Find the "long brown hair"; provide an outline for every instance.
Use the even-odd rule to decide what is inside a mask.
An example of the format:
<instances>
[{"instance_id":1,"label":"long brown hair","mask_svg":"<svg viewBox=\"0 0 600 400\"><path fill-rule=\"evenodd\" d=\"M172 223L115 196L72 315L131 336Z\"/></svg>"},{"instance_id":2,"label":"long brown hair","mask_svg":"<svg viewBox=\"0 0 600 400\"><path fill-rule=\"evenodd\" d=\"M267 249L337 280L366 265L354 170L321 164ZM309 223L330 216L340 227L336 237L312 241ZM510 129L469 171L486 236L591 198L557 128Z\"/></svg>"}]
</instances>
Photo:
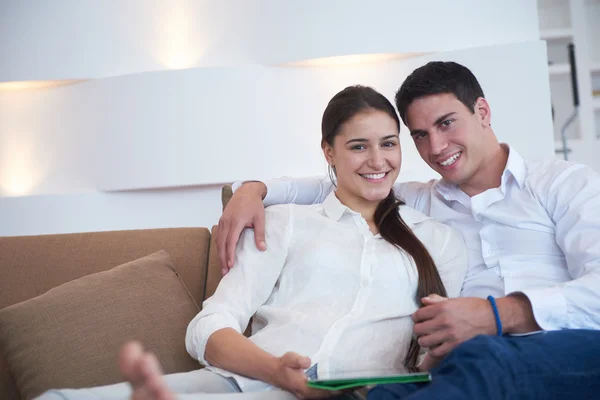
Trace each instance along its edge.
<instances>
[{"instance_id":1,"label":"long brown hair","mask_svg":"<svg viewBox=\"0 0 600 400\"><path fill-rule=\"evenodd\" d=\"M380 235L388 242L403 250L411 256L415 263L418 273L418 282L416 296L416 300L419 307L423 306L421 299L431 294L437 294L447 298L447 293L436 266L431 256L423 244L406 224L401 217L398 211L398 207L405 204L402 200L397 199L392 189L388 196L380 202L375 212L375 221L378 227ZM405 362L405 366L414 371L416 369L419 357L420 347L415 339L412 339Z\"/></svg>"},{"instance_id":2,"label":"long brown hair","mask_svg":"<svg viewBox=\"0 0 600 400\"><path fill-rule=\"evenodd\" d=\"M418 274L418 283L415 301L422 307L421 299L431 294L436 294L446 297L448 296L434 261L425 247L403 220L397 208L405 203L401 200L397 199L392 189L388 196L380 202L375 212L374 219L381 235L384 239L409 255L414 261ZM330 101L324 112L322 120L322 142L333 146L333 142L343 124L359 113L370 110L378 110L386 113L395 121L399 132L400 122L393 106L386 97L369 87L357 85L348 87L336 94ZM414 370L417 365L420 347L414 338L410 345L405 364L410 370Z\"/></svg>"}]
</instances>

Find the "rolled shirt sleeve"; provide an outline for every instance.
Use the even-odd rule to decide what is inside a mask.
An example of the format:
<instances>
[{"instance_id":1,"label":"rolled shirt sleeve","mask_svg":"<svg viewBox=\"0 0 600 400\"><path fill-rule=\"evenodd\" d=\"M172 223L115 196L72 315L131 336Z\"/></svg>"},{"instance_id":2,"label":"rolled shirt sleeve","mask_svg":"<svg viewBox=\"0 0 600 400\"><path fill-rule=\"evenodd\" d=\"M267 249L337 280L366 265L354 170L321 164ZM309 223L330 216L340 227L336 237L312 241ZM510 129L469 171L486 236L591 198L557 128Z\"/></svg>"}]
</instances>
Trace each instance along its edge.
<instances>
[{"instance_id":1,"label":"rolled shirt sleeve","mask_svg":"<svg viewBox=\"0 0 600 400\"><path fill-rule=\"evenodd\" d=\"M186 334L186 349L191 356L205 365L209 365L205 358L206 346L211 335L217 331L226 328L231 328L240 333L244 332L250 319L261 305L265 303L271 294L283 268L288 251L292 228L292 206L282 205L267 209L265 214L266 238L269 245L266 251L261 251L256 248L254 238L254 232L251 228L244 230L236 250L236 264L220 282L215 294L204 302L202 311L189 323Z\"/></svg>"}]
</instances>

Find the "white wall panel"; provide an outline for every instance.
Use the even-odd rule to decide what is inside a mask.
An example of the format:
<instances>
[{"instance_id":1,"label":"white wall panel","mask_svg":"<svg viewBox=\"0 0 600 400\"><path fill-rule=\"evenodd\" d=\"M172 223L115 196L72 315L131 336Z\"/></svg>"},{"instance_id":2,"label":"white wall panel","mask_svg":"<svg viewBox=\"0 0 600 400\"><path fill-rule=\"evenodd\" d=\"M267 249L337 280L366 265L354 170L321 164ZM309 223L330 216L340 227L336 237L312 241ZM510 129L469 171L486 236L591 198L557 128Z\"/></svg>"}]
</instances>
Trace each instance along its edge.
<instances>
[{"instance_id":1,"label":"white wall panel","mask_svg":"<svg viewBox=\"0 0 600 400\"><path fill-rule=\"evenodd\" d=\"M470 0L372 0L315 0L293 1L267 0L57 0L50 2L24 0L0 2L0 235L35 234L179 226L209 226L217 222L220 212L219 183L248 178L321 175L326 172L319 147L321 113L328 99L345 85L359 83L372 85L391 98L408 72L430 59L456 60L469 66L480 79L493 110L493 126L500 138L514 144L525 157L538 158L552 155L549 95L544 44L538 41L538 23L535 0L480 1ZM357 54L407 55L434 52L427 56L358 65L339 64L321 68L278 66L301 61ZM405 129L402 136L404 161L401 179L428 179L436 175L421 161ZM7 90L17 81L52 80L88 80L67 85L26 90Z\"/></svg>"},{"instance_id":2,"label":"white wall panel","mask_svg":"<svg viewBox=\"0 0 600 400\"><path fill-rule=\"evenodd\" d=\"M6 92L0 94L0 119L5 133L3 151L4 171L9 171L10 156L20 143L29 150L22 155L41 171L30 193L69 193L85 190L117 190L211 184L249 179L264 179L277 176L319 175L325 171L320 146L320 124L322 113L329 99L345 86L358 83L370 85L386 94L391 100L403 79L416 67L432 59L456 60L470 67L478 76L493 107L494 127L501 138L510 142L530 157L551 155L552 138L547 135L551 128L544 42L531 42L510 45L454 51L410 59L363 65L314 68L243 67L229 68L205 68L147 73L91 81L59 88L32 92ZM433 176L418 159L413 144L405 145L406 170L415 172L405 178L422 179ZM536 93L533 103L531 93Z\"/></svg>"},{"instance_id":3,"label":"white wall panel","mask_svg":"<svg viewBox=\"0 0 600 400\"><path fill-rule=\"evenodd\" d=\"M72 187L63 195L40 195L25 197L0 197L0 235L30 234L177 226L210 226L218 221L220 210L219 185L203 186L208 181L231 181L236 179L315 175L324 176L326 170L319 151L319 123L324 104L343 82L354 82L359 72L365 74L360 82L374 85L390 98L409 71L431 59L454 60L469 66L479 78L492 108L492 124L499 138L510 143L525 157L535 159L553 157L553 139L546 133L551 131L545 47L543 41L458 51L379 65L368 74L360 68L348 67L336 71L336 78L320 70L280 70L283 75L290 73L296 80L278 88L277 73L261 74L262 68L254 69L250 76L258 81L263 90L254 92L254 101L247 104L236 99L249 99L248 90L224 90L220 101L228 99L229 109L211 108L195 87L192 80L184 79L191 87L164 92L160 103L157 94L141 88L155 85L151 74L93 82L92 87L74 85L70 90L94 90L94 102L81 104L73 115L83 115L80 130L61 135L61 121L43 113L59 112L40 103L35 110L48 138L33 158L55 152L54 161L78 157L79 163L69 164L75 171L60 169L47 177L46 188L59 187L61 176L71 174L71 185L77 176L85 182L81 189ZM436 176L419 157L404 127L401 135L404 157L400 180L425 180ZM201 185L195 187L104 193L85 192L84 188L101 182L106 190L167 185ZM11 101L0 104L0 122L12 113ZM137 96L117 89L138 80L135 89L143 91ZM241 85L243 73L234 68L230 73L234 83ZM77 140L78 134L80 142L74 147L65 146L61 141ZM99 165L98 174L84 165ZM186 71L182 76L195 76L195 71ZM77 106L68 102L59 106L68 108ZM72 93L70 102L81 98ZM228 88L226 79L220 84ZM91 137L81 133L91 131ZM33 192L43 193L39 187Z\"/></svg>"},{"instance_id":4,"label":"white wall panel","mask_svg":"<svg viewBox=\"0 0 600 400\"><path fill-rule=\"evenodd\" d=\"M454 49L535 40L538 35L536 0L478 0L371 0L308 0L298 1L276 0L57 0L50 1L20 0L0 2L0 82L40 80L89 79L172 68L258 64L276 64L293 61L350 54L444 51Z\"/></svg>"},{"instance_id":5,"label":"white wall panel","mask_svg":"<svg viewBox=\"0 0 600 400\"><path fill-rule=\"evenodd\" d=\"M29 235L117 230L183 227L210 227L217 222L221 212L220 187L204 187L120 193L85 193L62 195L48 195L21 197L8 197L0 198L0 236Z\"/></svg>"}]
</instances>

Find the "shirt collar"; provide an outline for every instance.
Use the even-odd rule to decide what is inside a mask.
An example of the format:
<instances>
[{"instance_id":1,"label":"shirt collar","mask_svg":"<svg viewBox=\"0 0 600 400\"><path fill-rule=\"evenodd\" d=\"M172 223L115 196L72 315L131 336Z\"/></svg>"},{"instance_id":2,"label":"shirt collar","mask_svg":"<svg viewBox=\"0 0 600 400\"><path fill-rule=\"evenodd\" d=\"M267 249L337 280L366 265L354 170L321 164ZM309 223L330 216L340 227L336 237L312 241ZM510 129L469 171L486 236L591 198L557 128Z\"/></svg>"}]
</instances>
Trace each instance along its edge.
<instances>
[{"instance_id":1,"label":"shirt collar","mask_svg":"<svg viewBox=\"0 0 600 400\"><path fill-rule=\"evenodd\" d=\"M337 222L341 217L346 210L349 210L349 208L342 204L339 200L335 194L335 191L331 191L325 199L322 204L325 212L328 217L332 220Z\"/></svg>"},{"instance_id":2,"label":"shirt collar","mask_svg":"<svg viewBox=\"0 0 600 400\"><path fill-rule=\"evenodd\" d=\"M503 172L501 180L501 185L503 189L506 184L508 177L512 175L519 186L522 190L526 176L526 168L525 161L518 152L507 144L502 143L501 145L508 153L507 163ZM466 195L458 186L440 178L435 185L437 190L447 201L459 200Z\"/></svg>"},{"instance_id":3,"label":"shirt collar","mask_svg":"<svg viewBox=\"0 0 600 400\"><path fill-rule=\"evenodd\" d=\"M402 218L402 219L409 228L413 228L416 225L426 220L432 219L432 218L413 208L407 205L403 205L399 207L399 212Z\"/></svg>"},{"instance_id":4,"label":"shirt collar","mask_svg":"<svg viewBox=\"0 0 600 400\"><path fill-rule=\"evenodd\" d=\"M341 203L333 190L323 202L323 207L326 214L330 219L337 222L346 211L351 214L360 215ZM432 218L406 205L399 206L400 215L408 227L412 227L422 222Z\"/></svg>"},{"instance_id":5,"label":"shirt collar","mask_svg":"<svg viewBox=\"0 0 600 400\"><path fill-rule=\"evenodd\" d=\"M519 186L522 189L524 185L526 177L526 167L525 162L521 155L513 148L510 148L507 144L502 144L509 152L507 164L503 173L502 180L503 185L508 178L508 174L512 175Z\"/></svg>"}]
</instances>

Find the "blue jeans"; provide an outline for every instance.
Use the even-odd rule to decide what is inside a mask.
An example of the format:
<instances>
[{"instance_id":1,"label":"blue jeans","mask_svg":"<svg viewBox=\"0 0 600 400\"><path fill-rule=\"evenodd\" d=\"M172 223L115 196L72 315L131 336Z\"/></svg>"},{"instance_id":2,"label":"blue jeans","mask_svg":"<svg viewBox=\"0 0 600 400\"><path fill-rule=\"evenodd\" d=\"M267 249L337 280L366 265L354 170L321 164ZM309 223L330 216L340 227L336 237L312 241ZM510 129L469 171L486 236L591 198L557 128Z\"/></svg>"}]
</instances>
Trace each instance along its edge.
<instances>
[{"instance_id":1,"label":"blue jeans","mask_svg":"<svg viewBox=\"0 0 600 400\"><path fill-rule=\"evenodd\" d=\"M384 400L401 399L412 400L433 399L437 400L452 399L542 399L546 400L589 399L600 399L600 331L582 330L561 330L521 337L478 336L460 345L452 352L435 368L431 370L432 382L424 384L389 384L376 386L368 394L368 400Z\"/></svg>"}]
</instances>

